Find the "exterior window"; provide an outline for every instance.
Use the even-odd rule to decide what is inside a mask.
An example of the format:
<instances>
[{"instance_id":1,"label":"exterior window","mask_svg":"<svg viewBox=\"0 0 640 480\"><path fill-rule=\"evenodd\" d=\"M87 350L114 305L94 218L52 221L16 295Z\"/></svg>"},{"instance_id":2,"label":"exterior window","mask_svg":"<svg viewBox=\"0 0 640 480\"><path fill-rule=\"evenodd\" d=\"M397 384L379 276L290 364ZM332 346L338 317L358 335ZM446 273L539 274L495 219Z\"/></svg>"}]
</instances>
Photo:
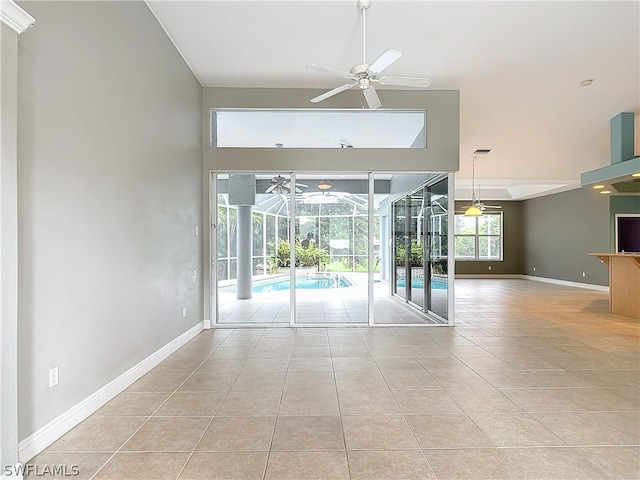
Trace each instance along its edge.
<instances>
[{"instance_id":1,"label":"exterior window","mask_svg":"<svg viewBox=\"0 0 640 480\"><path fill-rule=\"evenodd\" d=\"M484 260L499 261L503 261L502 246L502 241L503 229L502 220L503 218L502 213L486 213L478 217L469 217L462 215L455 215L455 225L454 229L455 241L455 256L456 260L480 261Z\"/></svg>"}]
</instances>

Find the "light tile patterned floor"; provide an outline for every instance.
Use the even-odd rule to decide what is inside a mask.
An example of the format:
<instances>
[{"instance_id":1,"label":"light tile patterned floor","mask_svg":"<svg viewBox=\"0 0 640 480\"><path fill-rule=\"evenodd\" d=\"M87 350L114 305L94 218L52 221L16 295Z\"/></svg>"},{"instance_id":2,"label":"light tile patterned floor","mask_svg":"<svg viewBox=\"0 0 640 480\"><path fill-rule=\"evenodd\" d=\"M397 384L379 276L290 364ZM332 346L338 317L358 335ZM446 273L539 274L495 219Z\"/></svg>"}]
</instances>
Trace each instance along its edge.
<instances>
[{"instance_id":1,"label":"light tile patterned floor","mask_svg":"<svg viewBox=\"0 0 640 480\"><path fill-rule=\"evenodd\" d=\"M32 463L79 465L79 479L296 479L381 479L640 479L640 321L607 313L607 293L530 281L529 280L456 280L457 327L264 328L205 331L34 459Z\"/></svg>"}]
</instances>

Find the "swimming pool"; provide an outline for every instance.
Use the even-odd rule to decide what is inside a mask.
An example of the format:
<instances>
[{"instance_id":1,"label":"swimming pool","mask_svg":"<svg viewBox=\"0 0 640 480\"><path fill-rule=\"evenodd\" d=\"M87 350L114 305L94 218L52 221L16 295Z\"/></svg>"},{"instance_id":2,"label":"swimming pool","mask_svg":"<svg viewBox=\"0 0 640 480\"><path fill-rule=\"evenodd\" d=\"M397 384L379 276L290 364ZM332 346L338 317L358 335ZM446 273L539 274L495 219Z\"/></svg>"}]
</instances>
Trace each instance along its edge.
<instances>
[{"instance_id":1,"label":"swimming pool","mask_svg":"<svg viewBox=\"0 0 640 480\"><path fill-rule=\"evenodd\" d=\"M344 288L352 286L352 283L342 275L336 275L326 276L315 276L296 278L295 285L295 289L314 289L312 290L327 289ZM254 283L252 290L253 293L273 292L290 290L291 286L289 278L280 277L276 279L265 280ZM232 293L237 291L234 285L220 289L222 291Z\"/></svg>"}]
</instances>

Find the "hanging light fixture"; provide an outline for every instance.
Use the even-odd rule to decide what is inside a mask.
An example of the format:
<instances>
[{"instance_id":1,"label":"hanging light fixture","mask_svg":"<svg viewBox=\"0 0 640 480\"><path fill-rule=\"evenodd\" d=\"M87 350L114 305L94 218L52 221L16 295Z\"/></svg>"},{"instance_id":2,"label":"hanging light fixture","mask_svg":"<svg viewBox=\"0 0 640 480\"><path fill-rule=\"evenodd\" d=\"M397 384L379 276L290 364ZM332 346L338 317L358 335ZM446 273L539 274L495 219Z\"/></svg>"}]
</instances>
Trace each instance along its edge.
<instances>
[{"instance_id":1,"label":"hanging light fixture","mask_svg":"<svg viewBox=\"0 0 640 480\"><path fill-rule=\"evenodd\" d=\"M474 217L478 216L482 216L483 214L482 210L477 206L478 202L475 195L475 161L476 157L474 155L472 158L472 204L465 211L464 216L470 216Z\"/></svg>"},{"instance_id":2,"label":"hanging light fixture","mask_svg":"<svg viewBox=\"0 0 640 480\"><path fill-rule=\"evenodd\" d=\"M329 180L325 179L320 180L322 181L316 186L321 190L326 191L332 188L332 184Z\"/></svg>"}]
</instances>

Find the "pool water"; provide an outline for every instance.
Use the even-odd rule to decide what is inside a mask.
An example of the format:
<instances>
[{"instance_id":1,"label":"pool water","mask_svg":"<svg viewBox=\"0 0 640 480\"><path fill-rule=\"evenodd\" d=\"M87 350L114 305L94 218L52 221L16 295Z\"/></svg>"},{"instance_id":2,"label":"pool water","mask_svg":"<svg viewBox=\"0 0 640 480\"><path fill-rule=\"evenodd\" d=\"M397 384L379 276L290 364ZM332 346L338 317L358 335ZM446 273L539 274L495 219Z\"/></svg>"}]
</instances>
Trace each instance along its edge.
<instances>
[{"instance_id":1,"label":"pool water","mask_svg":"<svg viewBox=\"0 0 640 480\"><path fill-rule=\"evenodd\" d=\"M333 276L327 277L323 276L321 277L314 277L300 278L296 279L295 286L296 289L327 289L344 288L352 286L351 282L342 276ZM266 281L262 281L253 285L252 292L255 293L272 292L289 290L291 286L289 278ZM235 286L222 288L226 292L236 292Z\"/></svg>"}]
</instances>

